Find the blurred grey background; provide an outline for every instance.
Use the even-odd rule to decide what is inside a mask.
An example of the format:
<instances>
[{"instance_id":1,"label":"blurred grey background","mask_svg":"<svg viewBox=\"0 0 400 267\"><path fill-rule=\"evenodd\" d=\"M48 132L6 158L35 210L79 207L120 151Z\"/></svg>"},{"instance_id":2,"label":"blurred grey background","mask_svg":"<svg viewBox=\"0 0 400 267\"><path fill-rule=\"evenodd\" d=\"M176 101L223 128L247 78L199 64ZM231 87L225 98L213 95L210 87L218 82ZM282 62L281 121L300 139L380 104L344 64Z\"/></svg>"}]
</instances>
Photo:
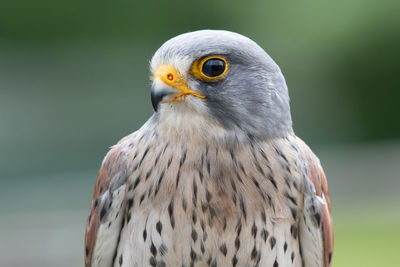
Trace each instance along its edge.
<instances>
[{"instance_id":1,"label":"blurred grey background","mask_svg":"<svg viewBox=\"0 0 400 267\"><path fill-rule=\"evenodd\" d=\"M300 1L291 3L279 1L256 1L249 3L229 1L93 1L1 0L0 6L0 266L83 266L83 238L86 217L98 168L109 147L142 125L152 113L149 95L150 87L148 67L151 56L164 41L180 33L206 28L236 31L253 39L265 49L281 67L289 86L295 130L320 157L328 177L332 202L336 235L334 266L396 266L400 235L400 122L399 89L400 2L367 0L326 2Z\"/></svg>"}]
</instances>

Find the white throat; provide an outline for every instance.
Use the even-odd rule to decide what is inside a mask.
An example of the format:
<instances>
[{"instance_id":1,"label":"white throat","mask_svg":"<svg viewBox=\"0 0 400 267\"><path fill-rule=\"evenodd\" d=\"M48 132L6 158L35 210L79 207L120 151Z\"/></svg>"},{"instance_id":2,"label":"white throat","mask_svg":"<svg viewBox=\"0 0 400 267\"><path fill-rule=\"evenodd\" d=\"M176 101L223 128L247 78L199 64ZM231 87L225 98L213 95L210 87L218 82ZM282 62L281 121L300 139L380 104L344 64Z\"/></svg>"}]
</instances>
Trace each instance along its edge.
<instances>
[{"instance_id":1,"label":"white throat","mask_svg":"<svg viewBox=\"0 0 400 267\"><path fill-rule=\"evenodd\" d=\"M207 143L214 142L219 143L227 141L227 137L233 135L237 136L237 132L230 131L223 127L209 112L203 101L193 96L187 96L188 99L178 102L160 104L158 120L156 127L159 135L171 142L180 142Z\"/></svg>"}]
</instances>

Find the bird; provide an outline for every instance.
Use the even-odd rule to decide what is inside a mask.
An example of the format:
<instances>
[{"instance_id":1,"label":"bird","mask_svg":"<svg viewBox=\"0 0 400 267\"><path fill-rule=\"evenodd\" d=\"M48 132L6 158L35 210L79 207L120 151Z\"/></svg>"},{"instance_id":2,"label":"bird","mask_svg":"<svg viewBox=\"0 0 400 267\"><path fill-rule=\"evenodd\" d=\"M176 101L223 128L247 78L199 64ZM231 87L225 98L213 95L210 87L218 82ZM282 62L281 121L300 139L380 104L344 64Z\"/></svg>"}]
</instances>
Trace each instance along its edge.
<instances>
[{"instance_id":1,"label":"bird","mask_svg":"<svg viewBox=\"0 0 400 267\"><path fill-rule=\"evenodd\" d=\"M95 185L86 225L84 251L86 267L169 266L274 266L331 267L333 250L333 226L327 180L319 160L309 147L293 131L288 90L284 77L278 65L256 42L240 34L223 30L200 30L181 34L165 42L155 53L150 61L151 85L150 97L154 112L144 125L112 146L102 162Z\"/></svg>"}]
</instances>

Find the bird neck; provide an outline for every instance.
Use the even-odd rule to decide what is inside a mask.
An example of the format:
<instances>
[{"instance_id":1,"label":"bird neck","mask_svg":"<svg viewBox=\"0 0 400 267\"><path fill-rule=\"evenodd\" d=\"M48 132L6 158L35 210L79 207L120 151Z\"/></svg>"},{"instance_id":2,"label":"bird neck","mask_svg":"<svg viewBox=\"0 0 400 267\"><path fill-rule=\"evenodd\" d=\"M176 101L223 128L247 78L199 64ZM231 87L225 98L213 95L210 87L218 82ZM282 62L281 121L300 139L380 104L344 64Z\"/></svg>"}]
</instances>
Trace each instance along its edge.
<instances>
[{"instance_id":1,"label":"bird neck","mask_svg":"<svg viewBox=\"0 0 400 267\"><path fill-rule=\"evenodd\" d=\"M240 132L236 133L232 133L217 121L210 116L206 114L190 109L181 110L181 108L175 106L172 108L164 109L157 113L155 113L151 119L154 129L162 138L172 143L184 143L203 144L215 142L219 143L224 140L226 140L228 136L235 134L237 139L239 138Z\"/></svg>"}]
</instances>

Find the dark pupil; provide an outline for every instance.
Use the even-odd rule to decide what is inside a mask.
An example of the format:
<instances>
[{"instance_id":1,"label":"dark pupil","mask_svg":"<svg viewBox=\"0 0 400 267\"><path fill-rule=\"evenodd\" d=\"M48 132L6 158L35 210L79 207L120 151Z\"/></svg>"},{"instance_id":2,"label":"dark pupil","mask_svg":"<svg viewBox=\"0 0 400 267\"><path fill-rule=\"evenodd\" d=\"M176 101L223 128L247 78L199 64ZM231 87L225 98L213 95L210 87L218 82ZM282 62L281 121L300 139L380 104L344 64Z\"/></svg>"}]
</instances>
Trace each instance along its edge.
<instances>
[{"instance_id":1,"label":"dark pupil","mask_svg":"<svg viewBox=\"0 0 400 267\"><path fill-rule=\"evenodd\" d=\"M203 74L209 77L216 77L220 75L224 72L225 68L225 63L223 60L219 59L209 59L203 64L202 69Z\"/></svg>"}]
</instances>

